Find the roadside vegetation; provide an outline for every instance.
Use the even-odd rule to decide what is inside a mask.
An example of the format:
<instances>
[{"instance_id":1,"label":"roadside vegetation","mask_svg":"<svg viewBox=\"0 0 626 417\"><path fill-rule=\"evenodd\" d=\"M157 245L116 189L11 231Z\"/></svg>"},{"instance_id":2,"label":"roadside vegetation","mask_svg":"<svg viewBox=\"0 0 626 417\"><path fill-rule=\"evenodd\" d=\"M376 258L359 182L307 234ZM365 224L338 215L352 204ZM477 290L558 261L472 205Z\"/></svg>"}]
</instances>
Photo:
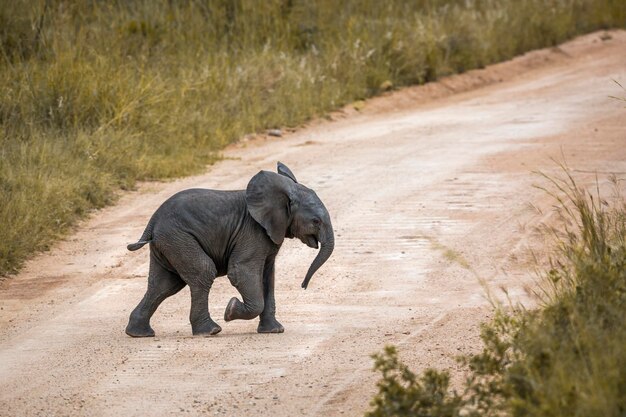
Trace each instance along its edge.
<instances>
[{"instance_id":1,"label":"roadside vegetation","mask_svg":"<svg viewBox=\"0 0 626 417\"><path fill-rule=\"evenodd\" d=\"M132 188L137 180L163 179L197 173L218 158L220 149L245 135L276 127L295 126L331 110L391 88L424 82L507 59L532 49L554 45L576 35L598 29L626 26L626 8L623 0L356 0L345 1L323 0L218 0L206 1L146 0L116 1L16 0L0 2L0 276L17 270L32 252L44 249L90 210L113 202L117 190Z\"/></svg>"},{"instance_id":2,"label":"roadside vegetation","mask_svg":"<svg viewBox=\"0 0 626 417\"><path fill-rule=\"evenodd\" d=\"M617 193L614 198L605 201L598 190L592 194L578 188L571 176L561 180L550 179L550 193L556 198L558 225L545 229L555 240L556 246L548 268L539 278L537 293L538 309L528 310L521 306L497 306L494 320L482 326L483 351L479 354L458 359L467 366L468 376L460 390L450 390L448 372L430 369L418 376L399 360L397 350L391 346L375 356L375 368L383 374L368 417L396 416L460 417L497 416L569 417L586 416L623 417L626 413L626 272L626 200ZM614 178L615 190L623 189L623 184Z\"/></svg>"}]
</instances>

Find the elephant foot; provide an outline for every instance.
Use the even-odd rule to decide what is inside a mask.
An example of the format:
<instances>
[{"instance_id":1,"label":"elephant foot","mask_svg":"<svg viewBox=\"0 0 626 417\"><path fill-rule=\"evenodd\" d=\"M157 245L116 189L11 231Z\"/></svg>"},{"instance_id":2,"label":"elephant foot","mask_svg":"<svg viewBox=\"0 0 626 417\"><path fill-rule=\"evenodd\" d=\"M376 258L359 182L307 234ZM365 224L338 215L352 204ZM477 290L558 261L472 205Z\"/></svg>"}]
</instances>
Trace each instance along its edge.
<instances>
[{"instance_id":1,"label":"elephant foot","mask_svg":"<svg viewBox=\"0 0 626 417\"><path fill-rule=\"evenodd\" d=\"M224 321L229 321L237 319L250 320L255 318L259 316L263 311L264 305L262 299L260 303L255 303L245 304L240 301L234 296L229 302L225 310L224 317Z\"/></svg>"},{"instance_id":2,"label":"elephant foot","mask_svg":"<svg viewBox=\"0 0 626 417\"><path fill-rule=\"evenodd\" d=\"M261 319L257 329L257 333L284 333L284 327L274 318L268 318L266 319Z\"/></svg>"},{"instance_id":3,"label":"elephant foot","mask_svg":"<svg viewBox=\"0 0 626 417\"><path fill-rule=\"evenodd\" d=\"M236 313L238 309L240 304L243 304L236 297L232 297L227 305L227 306L224 313L224 320L228 322L238 318L237 313Z\"/></svg>"},{"instance_id":4,"label":"elephant foot","mask_svg":"<svg viewBox=\"0 0 626 417\"><path fill-rule=\"evenodd\" d=\"M222 330L220 326L211 319L209 318L200 324L194 325L192 322L192 332L194 336L209 336L218 334Z\"/></svg>"},{"instance_id":5,"label":"elephant foot","mask_svg":"<svg viewBox=\"0 0 626 417\"><path fill-rule=\"evenodd\" d=\"M156 332L151 328L149 324L145 325L137 325L133 323L129 323L125 331L127 335L138 338L141 337L154 337Z\"/></svg>"}]
</instances>

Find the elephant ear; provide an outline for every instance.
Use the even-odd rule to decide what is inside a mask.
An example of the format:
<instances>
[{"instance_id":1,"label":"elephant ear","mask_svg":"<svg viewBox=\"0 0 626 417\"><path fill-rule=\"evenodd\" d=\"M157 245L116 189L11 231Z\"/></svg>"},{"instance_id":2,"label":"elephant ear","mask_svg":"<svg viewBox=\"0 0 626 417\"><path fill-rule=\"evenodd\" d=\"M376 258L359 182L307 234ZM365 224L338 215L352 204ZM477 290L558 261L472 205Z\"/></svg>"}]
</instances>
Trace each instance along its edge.
<instances>
[{"instance_id":1,"label":"elephant ear","mask_svg":"<svg viewBox=\"0 0 626 417\"><path fill-rule=\"evenodd\" d=\"M295 176L292 172L287 166L280 162L277 162L277 172L280 174L289 178L294 182L296 183L299 181L297 181Z\"/></svg>"},{"instance_id":2,"label":"elephant ear","mask_svg":"<svg viewBox=\"0 0 626 417\"><path fill-rule=\"evenodd\" d=\"M263 227L270 238L275 244L280 245L284 240L290 220L290 207L291 197L294 193L294 184L290 179L272 172L265 171L261 171L249 181L246 191L246 201L248 210L252 217Z\"/></svg>"}]
</instances>

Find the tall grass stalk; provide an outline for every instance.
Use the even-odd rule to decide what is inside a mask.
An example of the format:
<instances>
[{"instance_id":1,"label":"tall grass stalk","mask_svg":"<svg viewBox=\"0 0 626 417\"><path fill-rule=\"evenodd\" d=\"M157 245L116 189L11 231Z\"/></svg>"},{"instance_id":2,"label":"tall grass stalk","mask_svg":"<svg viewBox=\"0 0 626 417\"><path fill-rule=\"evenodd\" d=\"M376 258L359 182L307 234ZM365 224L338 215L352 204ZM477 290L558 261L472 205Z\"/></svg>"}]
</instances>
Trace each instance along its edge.
<instances>
[{"instance_id":1,"label":"tall grass stalk","mask_svg":"<svg viewBox=\"0 0 626 417\"><path fill-rule=\"evenodd\" d=\"M112 202L116 189L132 187L136 180L162 179L196 173L219 157L219 150L246 134L281 126L294 126L352 101L366 98L390 87L427 82L441 76L483 66L535 48L554 45L577 34L601 28L626 27L626 9L623 0L332 0L201 0L195 1L138 0L122 1L17 0L0 2L0 275L15 271L34 250L44 249L83 213Z\"/></svg>"}]
</instances>

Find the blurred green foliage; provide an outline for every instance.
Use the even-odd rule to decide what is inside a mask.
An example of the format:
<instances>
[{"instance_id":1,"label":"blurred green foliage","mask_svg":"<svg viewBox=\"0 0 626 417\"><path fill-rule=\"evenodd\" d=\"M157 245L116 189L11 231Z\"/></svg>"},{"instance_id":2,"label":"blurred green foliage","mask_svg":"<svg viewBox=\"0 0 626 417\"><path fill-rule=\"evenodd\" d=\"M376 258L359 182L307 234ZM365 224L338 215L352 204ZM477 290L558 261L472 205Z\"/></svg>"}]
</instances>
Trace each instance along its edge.
<instances>
[{"instance_id":1,"label":"blurred green foliage","mask_svg":"<svg viewBox=\"0 0 626 417\"><path fill-rule=\"evenodd\" d=\"M382 372L378 393L372 402L371 417L392 416L467 417L491 416L540 417L578 417L589 416L622 417L626 414L626 284L626 202L618 193L609 201L579 189L570 176L563 180L548 179L553 184L549 191L557 200L559 224L546 230L556 239L556 251L550 262L551 267L542 275L537 291L539 309L529 310L522 307L497 308L495 318L482 326L483 351L479 354L460 359L468 368L468 377L460 391L449 390L447 372L430 369L418 378L399 360L394 347L387 347L382 354L375 355L375 368ZM615 180L616 190L620 190L620 182Z\"/></svg>"}]
</instances>

